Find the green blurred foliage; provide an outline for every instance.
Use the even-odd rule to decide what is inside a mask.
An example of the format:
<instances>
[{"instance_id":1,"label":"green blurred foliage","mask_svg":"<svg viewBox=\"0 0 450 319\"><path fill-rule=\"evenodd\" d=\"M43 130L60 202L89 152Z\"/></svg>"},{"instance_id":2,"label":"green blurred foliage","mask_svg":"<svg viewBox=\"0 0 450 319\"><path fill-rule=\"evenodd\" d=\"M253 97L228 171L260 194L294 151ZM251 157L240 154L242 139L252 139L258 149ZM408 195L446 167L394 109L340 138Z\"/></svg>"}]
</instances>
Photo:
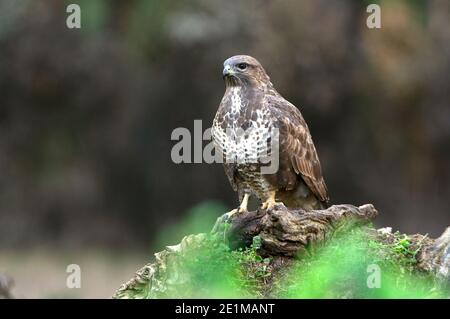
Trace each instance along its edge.
<instances>
[{"instance_id":1,"label":"green blurred foliage","mask_svg":"<svg viewBox=\"0 0 450 319\"><path fill-rule=\"evenodd\" d=\"M205 245L185 253L182 262L178 263L178 267L175 272L177 273L177 279L181 284L177 288L168 295L163 297L174 298L240 298L249 297L249 292L243 291L240 283L242 280L239 263L230 252L227 246L223 243L212 238L209 238Z\"/></svg>"},{"instance_id":2,"label":"green blurred foliage","mask_svg":"<svg viewBox=\"0 0 450 319\"><path fill-rule=\"evenodd\" d=\"M285 298L448 298L450 291L440 288L433 276L415 271L413 266L417 261L407 248L408 242L403 238L399 238L397 242L391 245L387 245L376 242L368 238L367 234L359 230L356 230L339 238L334 239L324 247L313 253L313 255L299 260L292 268L284 279L278 283L278 295Z\"/></svg>"},{"instance_id":3,"label":"green blurred foliage","mask_svg":"<svg viewBox=\"0 0 450 319\"><path fill-rule=\"evenodd\" d=\"M166 258L166 262L160 272L164 273L164 278L159 277L160 273L155 273L153 279L163 284L158 285L150 284L140 285L140 288L129 292L130 297L151 298L262 298L268 279L271 275L269 265L271 260L267 258L263 259L257 253L257 246L253 245L247 249L230 250L226 241L222 236L217 234L206 234L201 241L183 248L172 256Z\"/></svg>"},{"instance_id":4,"label":"green blurred foliage","mask_svg":"<svg viewBox=\"0 0 450 319\"><path fill-rule=\"evenodd\" d=\"M164 246L173 245L181 241L183 237L189 234L207 233L210 232L217 218L223 214L228 208L219 202L213 201L205 201L193 207L183 214L180 220L169 223L166 227L162 226L154 241L152 246L154 247L153 251L160 251Z\"/></svg>"},{"instance_id":5,"label":"green blurred foliage","mask_svg":"<svg viewBox=\"0 0 450 319\"><path fill-rule=\"evenodd\" d=\"M442 282L438 282L435 277L427 273L417 271L415 255L418 250L412 252L408 237L397 235L394 243L383 243L370 239L365 229L353 229L344 235L331 238L327 243L320 246L310 246L307 253L297 257L292 263L286 264L280 269L273 269L274 258L262 258L258 253L262 240L256 236L251 247L245 249L231 250L221 233L210 234L203 236L201 241L185 246L165 259L164 267L153 274L152 280L162 284L145 285L135 291L129 291L130 297L162 298L329 298L389 299L408 298L448 298L450 291Z\"/></svg>"}]
</instances>

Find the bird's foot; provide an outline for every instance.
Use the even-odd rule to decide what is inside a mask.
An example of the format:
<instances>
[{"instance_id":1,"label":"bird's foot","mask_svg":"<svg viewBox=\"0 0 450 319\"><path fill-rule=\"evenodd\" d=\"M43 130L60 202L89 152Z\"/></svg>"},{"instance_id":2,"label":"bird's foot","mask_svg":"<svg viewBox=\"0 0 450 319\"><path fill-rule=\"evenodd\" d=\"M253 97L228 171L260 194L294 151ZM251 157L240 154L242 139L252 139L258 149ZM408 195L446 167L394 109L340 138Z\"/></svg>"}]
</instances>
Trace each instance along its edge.
<instances>
[{"instance_id":1,"label":"bird's foot","mask_svg":"<svg viewBox=\"0 0 450 319\"><path fill-rule=\"evenodd\" d=\"M240 205L238 208L234 209L226 214L227 218L227 220L232 219L230 218L237 214L242 214L248 212L247 206L248 208L248 202L250 195L251 194L245 193L244 196Z\"/></svg>"},{"instance_id":2,"label":"bird's foot","mask_svg":"<svg viewBox=\"0 0 450 319\"><path fill-rule=\"evenodd\" d=\"M271 210L277 206L281 208L286 208L286 206L281 202L277 202L276 199L276 192L274 191L272 191L268 193L268 197L267 198L262 204L261 209L264 210Z\"/></svg>"},{"instance_id":3,"label":"bird's foot","mask_svg":"<svg viewBox=\"0 0 450 319\"><path fill-rule=\"evenodd\" d=\"M271 199L269 199L262 204L261 209L264 210L270 210L278 206L279 207L286 208L286 206L281 202L276 202L275 200Z\"/></svg>"},{"instance_id":4,"label":"bird's foot","mask_svg":"<svg viewBox=\"0 0 450 319\"><path fill-rule=\"evenodd\" d=\"M248 212L247 208L241 206L237 208L230 211L225 214L226 215L226 219L229 220L234 216L240 214L242 214Z\"/></svg>"},{"instance_id":5,"label":"bird's foot","mask_svg":"<svg viewBox=\"0 0 450 319\"><path fill-rule=\"evenodd\" d=\"M220 229L223 229L224 225L224 224L228 224L231 223L231 220L234 216L242 214L247 212L247 209L242 207L238 207L238 208L232 210L219 217L218 218L211 232L211 233L215 233L219 232ZM225 229L224 233L225 235L226 231Z\"/></svg>"}]
</instances>

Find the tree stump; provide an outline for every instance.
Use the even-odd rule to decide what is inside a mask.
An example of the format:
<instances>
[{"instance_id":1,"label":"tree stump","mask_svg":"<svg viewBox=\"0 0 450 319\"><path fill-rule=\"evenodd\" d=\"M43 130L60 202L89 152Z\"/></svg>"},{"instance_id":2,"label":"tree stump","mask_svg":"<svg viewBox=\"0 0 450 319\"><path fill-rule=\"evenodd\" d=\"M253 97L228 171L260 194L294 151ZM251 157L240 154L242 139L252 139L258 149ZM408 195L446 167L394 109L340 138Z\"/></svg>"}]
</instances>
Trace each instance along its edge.
<instances>
[{"instance_id":1,"label":"tree stump","mask_svg":"<svg viewBox=\"0 0 450 319\"><path fill-rule=\"evenodd\" d=\"M371 238L382 243L392 243L398 235L394 234L390 228L375 229L367 227L378 214L377 210L370 204L357 207L352 205L334 205L325 210L308 211L298 210L291 210L281 205L267 211L258 210L242 214L231 215L227 214L219 217L212 230L212 234L225 238L232 250L250 246L256 236L260 239L259 254L263 257L269 256L273 258L273 267L277 268L284 267L289 264L289 260L308 252L312 247L323 245L331 238L357 227L363 228ZM179 245L169 246L163 251L155 254L156 260L140 269L131 280L121 286L112 298L151 298L153 291L170 290L170 286L178 275L173 273L177 267L168 267L169 263L183 263L183 253L203 243L208 234L199 234L185 236ZM450 226L438 239L431 239L424 235L417 234L408 236L409 241L413 249L417 252L414 257L418 261L414 264L418 271L426 272L431 274L444 283L448 283L450 276Z\"/></svg>"}]
</instances>

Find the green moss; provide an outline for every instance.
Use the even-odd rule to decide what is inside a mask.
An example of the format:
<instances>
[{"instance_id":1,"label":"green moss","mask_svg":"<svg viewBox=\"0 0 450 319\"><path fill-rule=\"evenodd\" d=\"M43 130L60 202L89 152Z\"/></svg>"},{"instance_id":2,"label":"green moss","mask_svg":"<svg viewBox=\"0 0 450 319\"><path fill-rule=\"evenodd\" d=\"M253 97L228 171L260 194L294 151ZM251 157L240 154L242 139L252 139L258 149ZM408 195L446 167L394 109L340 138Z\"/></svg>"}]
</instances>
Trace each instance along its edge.
<instances>
[{"instance_id":1,"label":"green moss","mask_svg":"<svg viewBox=\"0 0 450 319\"><path fill-rule=\"evenodd\" d=\"M257 244L253 245L249 248L231 251L222 235L201 234L187 237L176 247L170 247L162 253L163 263L158 266L152 276L152 280L136 286L125 295L132 298L251 298L258 298L262 297L263 286L270 274L269 267L270 259L260 257L257 253Z\"/></svg>"},{"instance_id":2,"label":"green moss","mask_svg":"<svg viewBox=\"0 0 450 319\"><path fill-rule=\"evenodd\" d=\"M449 296L450 292L439 288L431 275L416 271L416 256L421 244L412 245L411 238L397 233L385 242L372 240L366 229L354 229L348 231L342 236L332 238L323 246L309 247L308 251L291 262L289 266L274 270L272 258L262 258L258 253L262 240L256 236L251 247L244 249L230 250L223 233L196 235L197 240L185 245L174 253L169 253L163 268L154 274L153 287L147 286L145 295L150 298L263 298L267 296L277 298L444 298ZM142 295L138 290L135 296Z\"/></svg>"},{"instance_id":3,"label":"green moss","mask_svg":"<svg viewBox=\"0 0 450 319\"><path fill-rule=\"evenodd\" d=\"M287 275L276 283L276 296L288 298L443 298L448 296L449 292L438 288L432 276L415 270L417 249L411 251L411 243L408 237L396 234L393 243L382 243L370 239L366 232L358 229L349 232L344 236L331 240L328 244L317 251L311 256L305 256L297 261Z\"/></svg>"}]
</instances>

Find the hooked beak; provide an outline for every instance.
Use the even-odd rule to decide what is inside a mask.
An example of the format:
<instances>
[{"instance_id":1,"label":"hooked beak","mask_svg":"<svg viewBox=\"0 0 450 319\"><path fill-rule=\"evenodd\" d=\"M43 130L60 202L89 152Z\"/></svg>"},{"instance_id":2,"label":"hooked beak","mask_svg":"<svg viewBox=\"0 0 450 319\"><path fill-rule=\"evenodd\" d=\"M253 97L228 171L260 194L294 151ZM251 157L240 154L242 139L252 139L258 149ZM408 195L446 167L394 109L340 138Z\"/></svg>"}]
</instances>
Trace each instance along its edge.
<instances>
[{"instance_id":1,"label":"hooked beak","mask_svg":"<svg viewBox=\"0 0 450 319\"><path fill-rule=\"evenodd\" d=\"M223 71L223 76L224 78L228 76L234 75L234 71L232 69L230 65L225 65Z\"/></svg>"}]
</instances>

